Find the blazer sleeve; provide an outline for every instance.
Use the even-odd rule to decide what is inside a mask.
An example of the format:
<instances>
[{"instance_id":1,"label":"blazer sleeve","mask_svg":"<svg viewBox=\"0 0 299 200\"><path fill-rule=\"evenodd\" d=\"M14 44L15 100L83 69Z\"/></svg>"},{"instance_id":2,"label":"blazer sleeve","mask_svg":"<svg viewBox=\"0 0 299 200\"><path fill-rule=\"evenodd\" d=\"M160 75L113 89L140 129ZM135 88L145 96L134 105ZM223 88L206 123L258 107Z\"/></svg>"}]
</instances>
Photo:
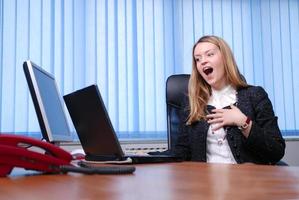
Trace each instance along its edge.
<instances>
[{"instance_id":1,"label":"blazer sleeve","mask_svg":"<svg viewBox=\"0 0 299 200\"><path fill-rule=\"evenodd\" d=\"M254 110L254 118L252 121L252 127L249 135L245 143L248 148L261 158L263 163L270 164L274 164L280 160L284 156L285 150L285 142L281 134L280 130L278 126L277 118L274 114L272 104L265 90L261 87L254 87L254 91L251 96L252 105Z\"/></svg>"}]
</instances>

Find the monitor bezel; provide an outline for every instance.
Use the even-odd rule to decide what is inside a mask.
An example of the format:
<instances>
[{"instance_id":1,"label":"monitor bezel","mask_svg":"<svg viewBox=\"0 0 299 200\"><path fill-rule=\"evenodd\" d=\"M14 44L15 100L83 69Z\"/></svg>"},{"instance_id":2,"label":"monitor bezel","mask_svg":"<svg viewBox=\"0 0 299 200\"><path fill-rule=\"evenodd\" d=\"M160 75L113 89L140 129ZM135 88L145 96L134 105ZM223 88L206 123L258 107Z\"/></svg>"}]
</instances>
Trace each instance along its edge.
<instances>
[{"instance_id":1,"label":"monitor bezel","mask_svg":"<svg viewBox=\"0 0 299 200\"><path fill-rule=\"evenodd\" d=\"M33 102L36 113L43 138L47 141L52 143L69 142L73 140L72 133L71 133L67 117L66 116L64 105L64 102L58 88L57 83L54 76L48 72L43 69L39 66L33 62L29 60L28 60L23 63L23 66L24 72L28 85L29 89ZM56 91L59 97L59 104L62 110L64 115L63 116L66 122L67 132L65 135L59 135L52 132L50 127L49 122L41 95L36 78L34 71L34 69L39 71L46 75L48 77L52 79L55 85Z\"/></svg>"}]
</instances>

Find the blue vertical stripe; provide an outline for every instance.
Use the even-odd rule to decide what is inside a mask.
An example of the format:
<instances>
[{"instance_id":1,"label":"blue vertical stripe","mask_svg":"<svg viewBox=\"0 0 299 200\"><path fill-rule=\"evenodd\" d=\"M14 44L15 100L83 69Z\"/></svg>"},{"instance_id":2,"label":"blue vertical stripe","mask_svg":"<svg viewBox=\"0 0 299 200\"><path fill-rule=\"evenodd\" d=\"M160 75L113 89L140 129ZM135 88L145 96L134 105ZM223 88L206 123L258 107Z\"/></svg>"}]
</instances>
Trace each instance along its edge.
<instances>
[{"instance_id":1,"label":"blue vertical stripe","mask_svg":"<svg viewBox=\"0 0 299 200\"><path fill-rule=\"evenodd\" d=\"M3 41L2 46L3 55L2 60L3 58L2 67L2 80L1 85L2 89L2 93L1 98L2 96L1 115L2 115L1 120L1 126L2 130L10 130L14 131L14 123L15 119L14 112L15 108L14 104L15 100L15 70L16 72L15 66L16 60L15 62L16 51L15 47L16 29L17 31L16 22L16 0L11 0L13 1L4 2L3 7L3 30L4 28L3 35ZM9 48L3 48L7 46Z\"/></svg>"},{"instance_id":2,"label":"blue vertical stripe","mask_svg":"<svg viewBox=\"0 0 299 200\"><path fill-rule=\"evenodd\" d=\"M288 21L289 31L288 39L290 51L290 55L288 56L292 57L293 48L292 47L292 33L291 28L292 30L291 21L291 13L290 4L291 4L289 1L288 6L288 13L289 13L287 21ZM294 121L294 125L295 129L297 128L296 125L297 120L296 119L296 114L295 110L296 104L295 97L294 93L295 94L294 86L295 85L291 84L292 97L292 101L293 113L290 115ZM294 75L293 65L293 61L294 60L290 59L290 68L291 72L290 74ZM294 83L294 76L292 76L292 83Z\"/></svg>"},{"instance_id":3,"label":"blue vertical stripe","mask_svg":"<svg viewBox=\"0 0 299 200\"><path fill-rule=\"evenodd\" d=\"M27 93L27 85L23 84L25 79L22 68L23 61L20 59L15 61L15 99L15 103L14 101L15 106L14 110L15 120L14 129L16 130L20 129L27 130L28 122L28 106L29 101ZM15 45L16 53L16 57L24 60L28 58L27 52L23 50L28 48L28 40L23 39L28 32L28 28L27 23L24 23L24 21L27 22L28 16L27 8L28 8L28 1L19 1L17 4L16 13L18 13L16 16L16 24L17 28L15 41L19 41Z\"/></svg>"},{"instance_id":4,"label":"blue vertical stripe","mask_svg":"<svg viewBox=\"0 0 299 200\"><path fill-rule=\"evenodd\" d=\"M12 67L14 71L13 72L13 81L14 83L12 84L13 88L13 92L14 92L12 102L14 106L15 105L16 105L16 95L14 95L15 94L17 94L17 89L16 84L17 86L16 77L17 66L16 63L17 63L16 59L13 59L13 65ZM13 45L14 51L14 57L16 57L17 53L17 32L19 31L17 25L17 2L15 2L14 15L15 15L14 18L15 21L14 22L16 26L15 25L14 41ZM12 123L13 129L13 131L15 131L16 117L13 117ZM17 116L16 110L16 106L13 107L12 109L12 113ZM9 83L8 81L7 83Z\"/></svg>"},{"instance_id":5,"label":"blue vertical stripe","mask_svg":"<svg viewBox=\"0 0 299 200\"><path fill-rule=\"evenodd\" d=\"M280 28L280 32L281 38L280 43L281 47L282 67L283 92L284 102L284 113L286 121L286 127L293 127L295 126L294 109L293 105L294 105L292 96L293 97L294 96L292 88L294 88L287 83L289 82L293 82L293 76L289 76L292 74L292 66L291 59L288 59L291 57L290 28L289 23L285 23L289 21L289 5L288 1L280 1L279 3Z\"/></svg>"},{"instance_id":6,"label":"blue vertical stripe","mask_svg":"<svg viewBox=\"0 0 299 200\"><path fill-rule=\"evenodd\" d=\"M292 71L293 83L292 81L294 100L294 105L295 125L295 129L298 130L299 128L299 103L298 105L299 99L299 95L297 95L297 91L299 91L298 76L299 78L299 67L298 69L299 64L298 49L299 45L299 41L298 37L299 33L299 5L298 1L291 1L289 2L289 6L290 20L289 18L290 24L290 35L291 53Z\"/></svg>"},{"instance_id":7,"label":"blue vertical stripe","mask_svg":"<svg viewBox=\"0 0 299 200\"><path fill-rule=\"evenodd\" d=\"M3 1L0 1L0 81L1 85L3 84L2 79L2 78L3 72L2 74L3 68L3 53L2 49L3 45ZM1 86L0 89L0 130L2 130L2 98L3 94L2 91L3 91Z\"/></svg>"}]
</instances>

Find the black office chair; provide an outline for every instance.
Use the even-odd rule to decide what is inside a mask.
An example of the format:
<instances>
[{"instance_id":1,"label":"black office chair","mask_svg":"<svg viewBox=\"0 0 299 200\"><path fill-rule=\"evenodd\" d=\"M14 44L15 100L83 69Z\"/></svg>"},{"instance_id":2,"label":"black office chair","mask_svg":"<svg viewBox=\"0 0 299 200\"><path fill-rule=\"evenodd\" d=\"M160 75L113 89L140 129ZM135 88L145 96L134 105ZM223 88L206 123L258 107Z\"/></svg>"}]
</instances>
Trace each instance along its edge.
<instances>
[{"instance_id":1,"label":"black office chair","mask_svg":"<svg viewBox=\"0 0 299 200\"><path fill-rule=\"evenodd\" d=\"M168 148L170 151L175 148L174 147L177 141L177 138L179 133L178 126L179 128L179 123L183 123L179 120L180 111L185 108L183 104L182 106L182 102L184 102L184 98L188 98L188 84L190 76L189 74L178 74L176 75L172 75L167 79L166 84L166 92L167 114L167 124L168 144Z\"/></svg>"},{"instance_id":2,"label":"black office chair","mask_svg":"<svg viewBox=\"0 0 299 200\"><path fill-rule=\"evenodd\" d=\"M180 111L185 108L183 104L181 103L185 102L183 98L188 98L188 85L190 77L190 75L188 74L175 74L177 75L172 75L167 79L166 84L166 92L167 114L167 124L168 146L168 151L166 152L170 152L174 149L179 133L179 128L180 123L184 123L180 120ZM288 166L288 164L282 160L275 164L281 166ZM242 78L243 78L245 82L246 80L243 75Z\"/></svg>"}]
</instances>

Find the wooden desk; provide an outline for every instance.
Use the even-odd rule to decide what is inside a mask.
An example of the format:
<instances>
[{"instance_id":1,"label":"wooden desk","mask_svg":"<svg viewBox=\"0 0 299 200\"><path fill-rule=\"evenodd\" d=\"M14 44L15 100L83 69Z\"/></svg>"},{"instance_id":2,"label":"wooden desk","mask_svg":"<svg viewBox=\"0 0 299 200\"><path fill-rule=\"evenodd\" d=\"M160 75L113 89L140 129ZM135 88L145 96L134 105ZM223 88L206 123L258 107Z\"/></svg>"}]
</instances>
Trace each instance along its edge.
<instances>
[{"instance_id":1,"label":"wooden desk","mask_svg":"<svg viewBox=\"0 0 299 200\"><path fill-rule=\"evenodd\" d=\"M107 199L111 200L118 199L154 199L152 200L161 199L165 200L184 199L253 199L257 200L264 199L299 199L299 167L293 167L265 166L251 164L237 165L213 164L187 162L182 163L158 164L137 165L135 174L129 175L84 175L78 174L56 175L11 176L6 178L0 178L0 199L34 199L45 200L49 199L53 200L60 199L72 200L79 199Z\"/></svg>"}]
</instances>

